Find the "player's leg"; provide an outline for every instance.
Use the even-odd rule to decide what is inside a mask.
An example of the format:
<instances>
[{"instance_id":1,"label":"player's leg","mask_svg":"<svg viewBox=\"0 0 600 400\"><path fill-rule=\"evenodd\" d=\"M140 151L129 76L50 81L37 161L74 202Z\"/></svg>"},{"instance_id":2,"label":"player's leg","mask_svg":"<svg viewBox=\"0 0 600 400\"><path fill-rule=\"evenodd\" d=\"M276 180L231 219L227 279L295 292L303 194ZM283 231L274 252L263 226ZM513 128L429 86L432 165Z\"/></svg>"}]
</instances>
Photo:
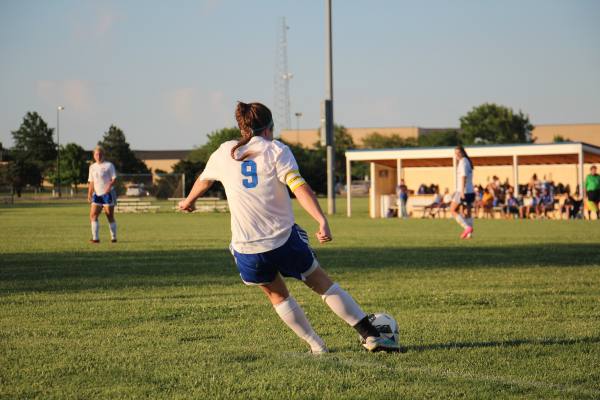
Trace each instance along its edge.
<instances>
[{"instance_id":1,"label":"player's leg","mask_svg":"<svg viewBox=\"0 0 600 400\"><path fill-rule=\"evenodd\" d=\"M468 226L467 227L463 233L462 238L465 238L470 239L472 236L473 232L473 228L472 207L472 203L467 200L467 202L465 208L465 215L464 219Z\"/></svg>"},{"instance_id":2,"label":"player's leg","mask_svg":"<svg viewBox=\"0 0 600 400\"><path fill-rule=\"evenodd\" d=\"M455 192L450 206L450 210L453 217L459 225L466 229L467 225L467 224L463 217L460 213L460 207L461 201L459 192Z\"/></svg>"},{"instance_id":3,"label":"player's leg","mask_svg":"<svg viewBox=\"0 0 600 400\"><path fill-rule=\"evenodd\" d=\"M109 227L111 236L111 240L114 244L117 240L117 226L116 221L114 215L114 206L111 205L107 206L105 204L104 209L105 213L109 223Z\"/></svg>"},{"instance_id":4,"label":"player's leg","mask_svg":"<svg viewBox=\"0 0 600 400\"><path fill-rule=\"evenodd\" d=\"M468 223L465 219L462 214L461 205L462 201L460 192L455 192L451 203L450 208L452 214L457 223L462 227L463 227L463 231L460 236L461 238L465 238L469 231L469 230L473 231L472 230Z\"/></svg>"},{"instance_id":5,"label":"player's leg","mask_svg":"<svg viewBox=\"0 0 600 400\"><path fill-rule=\"evenodd\" d=\"M263 284L259 286L267 296L274 308L276 312L285 324L298 335L302 339L308 343L313 354L320 354L328 351L326 346L322 339L318 336L312 327L300 305L296 301L289 293L284 281L278 272L271 283Z\"/></svg>"},{"instance_id":6,"label":"player's leg","mask_svg":"<svg viewBox=\"0 0 600 400\"><path fill-rule=\"evenodd\" d=\"M381 337L378 331L371 323L367 315L352 297L336 283L333 282L325 271L320 266L316 266L308 275L304 275L304 283L310 288L322 297L323 300L335 314L356 330L363 339L363 346L370 351L384 350L391 351L395 351L399 350L399 345L391 340Z\"/></svg>"},{"instance_id":7,"label":"player's leg","mask_svg":"<svg viewBox=\"0 0 600 400\"><path fill-rule=\"evenodd\" d=\"M90 219L92 236L91 243L99 243L99 226L98 217L102 210L102 206L94 203L92 203L90 207Z\"/></svg>"}]
</instances>

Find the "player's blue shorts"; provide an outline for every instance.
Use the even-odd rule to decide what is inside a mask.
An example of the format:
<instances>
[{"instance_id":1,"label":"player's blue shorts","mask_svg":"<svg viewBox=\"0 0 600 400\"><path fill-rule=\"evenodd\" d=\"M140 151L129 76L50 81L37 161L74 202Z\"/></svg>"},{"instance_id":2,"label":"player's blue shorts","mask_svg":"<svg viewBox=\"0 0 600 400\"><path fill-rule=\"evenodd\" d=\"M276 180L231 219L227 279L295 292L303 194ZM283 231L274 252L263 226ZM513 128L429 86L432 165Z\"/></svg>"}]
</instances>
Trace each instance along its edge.
<instances>
[{"instance_id":1,"label":"player's blue shorts","mask_svg":"<svg viewBox=\"0 0 600 400\"><path fill-rule=\"evenodd\" d=\"M308 243L308 236L305 231L297 225L293 225L290 236L284 245L276 249L267 252L254 254L243 254L231 249L239 272L242 279L247 285L257 285L271 283L276 277L278 272L287 277L293 277L300 280L304 280L306 276L310 275L319 265L314 253Z\"/></svg>"},{"instance_id":2,"label":"player's blue shorts","mask_svg":"<svg viewBox=\"0 0 600 400\"><path fill-rule=\"evenodd\" d=\"M112 190L108 193L103 195L98 195L94 192L92 199L92 203L96 205L107 206L115 206L116 200L116 194L114 190Z\"/></svg>"}]
</instances>

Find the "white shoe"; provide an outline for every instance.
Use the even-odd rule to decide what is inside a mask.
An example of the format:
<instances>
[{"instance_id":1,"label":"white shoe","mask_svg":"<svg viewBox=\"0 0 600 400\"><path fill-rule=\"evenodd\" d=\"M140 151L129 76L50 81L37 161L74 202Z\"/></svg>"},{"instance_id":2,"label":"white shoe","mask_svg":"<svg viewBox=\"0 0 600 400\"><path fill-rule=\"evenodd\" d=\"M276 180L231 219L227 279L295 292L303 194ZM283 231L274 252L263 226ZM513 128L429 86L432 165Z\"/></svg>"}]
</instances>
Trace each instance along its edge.
<instances>
[{"instance_id":1,"label":"white shoe","mask_svg":"<svg viewBox=\"0 0 600 400\"><path fill-rule=\"evenodd\" d=\"M310 352L310 354L317 356L329 353L329 351L327 347L323 347L323 348L316 350L311 349Z\"/></svg>"},{"instance_id":2,"label":"white shoe","mask_svg":"<svg viewBox=\"0 0 600 400\"><path fill-rule=\"evenodd\" d=\"M372 336L368 336L362 344L369 352L377 352L381 351L388 352L399 352L400 348L399 344L392 340L381 336L376 337Z\"/></svg>"}]
</instances>

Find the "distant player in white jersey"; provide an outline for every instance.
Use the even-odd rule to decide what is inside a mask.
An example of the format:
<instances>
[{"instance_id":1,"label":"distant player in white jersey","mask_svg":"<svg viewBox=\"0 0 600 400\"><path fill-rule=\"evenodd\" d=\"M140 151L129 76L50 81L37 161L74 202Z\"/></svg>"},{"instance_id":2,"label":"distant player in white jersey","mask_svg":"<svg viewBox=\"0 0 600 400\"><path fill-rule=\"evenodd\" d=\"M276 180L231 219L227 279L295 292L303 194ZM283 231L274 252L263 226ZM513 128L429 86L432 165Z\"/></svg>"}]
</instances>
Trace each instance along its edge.
<instances>
[{"instance_id":1,"label":"distant player in white jersey","mask_svg":"<svg viewBox=\"0 0 600 400\"><path fill-rule=\"evenodd\" d=\"M178 205L181 210L193 211L196 199L206 192L216 180L220 181L225 189L231 214L232 241L230 247L242 280L248 285L258 285L267 296L280 318L302 339L309 345L313 354L327 353L328 349L320 336L316 334L301 307L289 293L282 276L292 277L301 280L321 297L331 310L347 323L355 328L363 338L363 346L370 351L398 351L400 346L392 340L382 337L353 298L337 284L333 282L321 267L308 243L308 235L295 222L287 187L294 193L299 203L319 225L316 236L320 243L331 241L332 237L327 219L323 213L312 190L302 177L295 159L289 148L273 138L273 123L271 111L260 103L240 103L236 107L235 116L242 135L241 140L224 142L210 157L205 169L195 183L188 197Z\"/></svg>"},{"instance_id":2,"label":"distant player in white jersey","mask_svg":"<svg viewBox=\"0 0 600 400\"><path fill-rule=\"evenodd\" d=\"M111 242L115 243L117 240L117 227L114 215L114 207L116 203L116 193L114 189L114 185L116 180L116 171L114 165L104 159L104 150L99 146L94 149L93 155L95 162L89 166L88 187L88 202L91 202L90 216L92 236L91 243L99 243L99 225L98 218L103 208L109 222L111 238Z\"/></svg>"},{"instance_id":3,"label":"distant player in white jersey","mask_svg":"<svg viewBox=\"0 0 600 400\"><path fill-rule=\"evenodd\" d=\"M463 231L460 235L461 239L471 239L473 231L473 219L471 215L471 210L475 197L472 175L473 175L473 165L464 148L460 145L455 148L455 156L457 161L456 176L456 190L453 196L450 208L454 219L463 227Z\"/></svg>"}]
</instances>

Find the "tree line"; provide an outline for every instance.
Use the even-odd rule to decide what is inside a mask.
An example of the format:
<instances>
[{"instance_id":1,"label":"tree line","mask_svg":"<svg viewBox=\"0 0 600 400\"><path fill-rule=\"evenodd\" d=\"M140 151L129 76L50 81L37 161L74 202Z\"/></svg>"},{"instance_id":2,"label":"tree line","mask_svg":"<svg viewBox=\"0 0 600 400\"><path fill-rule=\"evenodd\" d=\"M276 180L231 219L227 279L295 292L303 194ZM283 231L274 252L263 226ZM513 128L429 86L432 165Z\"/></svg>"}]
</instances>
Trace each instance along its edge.
<instances>
[{"instance_id":1,"label":"tree line","mask_svg":"<svg viewBox=\"0 0 600 400\"><path fill-rule=\"evenodd\" d=\"M54 139L54 128L49 127L40 115L36 112L28 112L17 130L11 132L15 146L9 149L3 149L1 143L2 162L0 166L0 186L10 187L17 196L21 196L22 189L28 186L41 189L45 180L55 186L60 179L61 186L78 188L80 184L87 184L88 176L88 167L92 160L92 152L86 150L76 143L69 143L58 146ZM118 172L135 173L149 173L147 166L137 158L127 142L123 130L112 124L97 144L104 148L107 155L107 160L112 161ZM57 155L60 150L60 169L57 163ZM58 174L58 168L60 172L60 178Z\"/></svg>"},{"instance_id":2,"label":"tree line","mask_svg":"<svg viewBox=\"0 0 600 400\"><path fill-rule=\"evenodd\" d=\"M485 144L531 143L536 139L530 136L533 128L528 116L520 111L516 112L507 107L490 103L485 103L472 109L460 119L460 129L436 131L415 137L404 138L399 135L382 135L375 132L363 139L362 148L426 147ZM58 147L53 139L54 129L47 126L46 122L35 112L28 112L18 130L12 132L14 146L6 151L0 143L0 151L7 162L0 164L0 185L11 186L15 194L20 195L22 188L28 186L40 187L45 180L55 185L58 180L56 163ZM241 138L238 128L224 128L207 134L207 143L193 149L186 158L174 165L174 172L186 174L186 193L190 190L195 179L205 167L209 157L224 141ZM136 157L120 128L112 124L98 143L104 147L107 159L112 162L120 173L151 173L146 165ZM326 149L318 142L311 149L286 142L295 155L303 175L317 193L326 193ZM62 184L76 187L87 182L88 167L92 157L90 153L74 142L60 146L60 180ZM336 166L336 182L345 182L345 151L358 147L343 125L336 125L334 129ZM367 175L367 165L356 164L351 171L353 178L359 179ZM215 184L212 189L212 195L223 194L223 187Z\"/></svg>"}]
</instances>

